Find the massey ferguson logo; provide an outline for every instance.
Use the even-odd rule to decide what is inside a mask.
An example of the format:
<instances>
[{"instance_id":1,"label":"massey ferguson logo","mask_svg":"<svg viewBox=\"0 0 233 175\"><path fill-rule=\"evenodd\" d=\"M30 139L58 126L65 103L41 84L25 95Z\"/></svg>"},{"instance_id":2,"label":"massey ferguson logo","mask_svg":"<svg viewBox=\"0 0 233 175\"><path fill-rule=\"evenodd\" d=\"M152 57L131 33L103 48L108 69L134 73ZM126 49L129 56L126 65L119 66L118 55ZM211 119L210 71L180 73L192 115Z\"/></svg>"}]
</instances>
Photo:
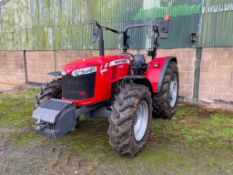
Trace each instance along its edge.
<instances>
[{"instance_id":1,"label":"massey ferguson logo","mask_svg":"<svg viewBox=\"0 0 233 175\"><path fill-rule=\"evenodd\" d=\"M109 66L112 67L110 66L114 66L122 64L129 64L129 60L127 59L121 59L119 60L111 61Z\"/></svg>"},{"instance_id":2,"label":"massey ferguson logo","mask_svg":"<svg viewBox=\"0 0 233 175\"><path fill-rule=\"evenodd\" d=\"M104 64L106 65L101 65L100 70L100 72L103 76L103 73L107 71L108 67L108 63Z\"/></svg>"},{"instance_id":3,"label":"massey ferguson logo","mask_svg":"<svg viewBox=\"0 0 233 175\"><path fill-rule=\"evenodd\" d=\"M103 65L102 64L100 68L100 72L103 76L103 73L107 71L108 69L108 67L110 67L123 64L128 64L131 62L127 59L118 59L120 60L116 60L109 62L111 63L107 63Z\"/></svg>"}]
</instances>

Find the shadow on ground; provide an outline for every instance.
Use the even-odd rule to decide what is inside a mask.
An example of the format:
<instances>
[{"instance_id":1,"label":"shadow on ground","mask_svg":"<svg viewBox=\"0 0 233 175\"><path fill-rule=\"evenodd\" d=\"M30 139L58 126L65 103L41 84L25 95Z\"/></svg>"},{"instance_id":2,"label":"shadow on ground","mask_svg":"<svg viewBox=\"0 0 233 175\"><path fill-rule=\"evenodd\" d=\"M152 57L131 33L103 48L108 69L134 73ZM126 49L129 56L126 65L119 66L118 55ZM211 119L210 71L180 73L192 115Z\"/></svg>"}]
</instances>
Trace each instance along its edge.
<instances>
[{"instance_id":1,"label":"shadow on ground","mask_svg":"<svg viewBox=\"0 0 233 175\"><path fill-rule=\"evenodd\" d=\"M153 124L152 133L146 149L135 158L122 157L113 152L109 146L107 134L108 122L104 119L89 119L82 117L79 128L75 132L67 134L61 140L50 140L39 135L32 131L31 126L34 122L31 118L34 96L37 91L36 89L28 89L20 91L0 94L0 175L15 174L39 174L44 175L51 174L106 174L110 175L129 174L146 174L144 175L156 174L233 174L233 161L232 157L233 145L233 114L229 112L225 111L209 109L185 105L180 105L174 119L170 120L153 119Z\"/></svg>"}]
</instances>

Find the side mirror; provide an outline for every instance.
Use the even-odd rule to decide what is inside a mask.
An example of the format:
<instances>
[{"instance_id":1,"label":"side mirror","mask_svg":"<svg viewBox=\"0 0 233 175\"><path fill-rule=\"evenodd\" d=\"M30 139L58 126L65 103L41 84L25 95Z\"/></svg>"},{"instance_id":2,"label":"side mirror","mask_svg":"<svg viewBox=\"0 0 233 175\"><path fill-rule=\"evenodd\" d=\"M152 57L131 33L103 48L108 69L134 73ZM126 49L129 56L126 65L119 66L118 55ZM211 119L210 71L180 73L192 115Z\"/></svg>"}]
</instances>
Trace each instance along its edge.
<instances>
[{"instance_id":1,"label":"side mirror","mask_svg":"<svg viewBox=\"0 0 233 175\"><path fill-rule=\"evenodd\" d=\"M169 27L169 22L171 19L171 17L169 16L164 16L163 21L162 19L159 23L158 31L159 29L159 37L163 39L166 39L168 37Z\"/></svg>"},{"instance_id":2,"label":"side mirror","mask_svg":"<svg viewBox=\"0 0 233 175\"><path fill-rule=\"evenodd\" d=\"M95 43L98 38L100 30L99 26L96 24L96 21L93 26L93 32L92 43Z\"/></svg>"}]
</instances>

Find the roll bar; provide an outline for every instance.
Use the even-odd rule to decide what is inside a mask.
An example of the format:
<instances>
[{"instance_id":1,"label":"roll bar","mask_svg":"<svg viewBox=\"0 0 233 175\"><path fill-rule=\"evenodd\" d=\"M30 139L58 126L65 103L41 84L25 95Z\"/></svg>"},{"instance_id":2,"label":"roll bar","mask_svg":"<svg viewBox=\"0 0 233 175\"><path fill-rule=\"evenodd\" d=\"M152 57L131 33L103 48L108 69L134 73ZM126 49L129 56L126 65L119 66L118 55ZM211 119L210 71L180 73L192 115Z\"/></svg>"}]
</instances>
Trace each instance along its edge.
<instances>
[{"instance_id":1,"label":"roll bar","mask_svg":"<svg viewBox=\"0 0 233 175\"><path fill-rule=\"evenodd\" d=\"M169 23L170 17L166 16L163 20L156 21L153 23L139 24L129 25L125 27L122 31L120 30L113 29L108 27L102 26L96 21L94 22L93 33L93 37L92 41L94 44L99 37L99 54L100 56L104 56L104 44L103 33L103 29L110 31L116 34L122 34L123 36L123 52L127 52L128 48L129 50L129 45L128 40L130 37L128 34L128 30L134 28L148 27L152 27L153 35L153 47L151 52L150 50L150 57L151 55L153 59L156 55L158 44L158 39L159 37L165 39L168 37L168 33Z\"/></svg>"}]
</instances>

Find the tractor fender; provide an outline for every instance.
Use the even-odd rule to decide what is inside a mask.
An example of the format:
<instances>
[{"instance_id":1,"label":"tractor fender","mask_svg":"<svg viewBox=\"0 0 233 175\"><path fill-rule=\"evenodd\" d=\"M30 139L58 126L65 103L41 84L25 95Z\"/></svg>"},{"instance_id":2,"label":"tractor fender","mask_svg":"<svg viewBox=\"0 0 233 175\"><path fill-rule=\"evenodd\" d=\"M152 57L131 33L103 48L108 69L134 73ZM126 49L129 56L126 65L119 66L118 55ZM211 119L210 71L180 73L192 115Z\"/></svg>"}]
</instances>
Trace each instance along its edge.
<instances>
[{"instance_id":1,"label":"tractor fender","mask_svg":"<svg viewBox=\"0 0 233 175\"><path fill-rule=\"evenodd\" d=\"M118 82L127 82L131 80L134 82L134 83L143 85L148 87L151 92L153 92L152 86L148 78L142 75L138 75L134 76L130 75L125 77L124 77L119 80Z\"/></svg>"},{"instance_id":2,"label":"tractor fender","mask_svg":"<svg viewBox=\"0 0 233 175\"><path fill-rule=\"evenodd\" d=\"M175 61L173 62L177 62L177 59L174 57L163 57L159 58L156 58L151 61L148 66L148 68L145 74L145 76L149 81L152 87L153 93L159 93L161 90L163 80L168 66L170 62ZM154 65L157 63L159 65L158 67L154 67Z\"/></svg>"},{"instance_id":3,"label":"tractor fender","mask_svg":"<svg viewBox=\"0 0 233 175\"><path fill-rule=\"evenodd\" d=\"M164 61L163 67L160 74L158 83L157 88L156 94L157 92L158 94L161 90L163 80L168 66L170 62L175 61L173 62L177 62L177 59L174 57L168 57L165 62Z\"/></svg>"}]
</instances>

